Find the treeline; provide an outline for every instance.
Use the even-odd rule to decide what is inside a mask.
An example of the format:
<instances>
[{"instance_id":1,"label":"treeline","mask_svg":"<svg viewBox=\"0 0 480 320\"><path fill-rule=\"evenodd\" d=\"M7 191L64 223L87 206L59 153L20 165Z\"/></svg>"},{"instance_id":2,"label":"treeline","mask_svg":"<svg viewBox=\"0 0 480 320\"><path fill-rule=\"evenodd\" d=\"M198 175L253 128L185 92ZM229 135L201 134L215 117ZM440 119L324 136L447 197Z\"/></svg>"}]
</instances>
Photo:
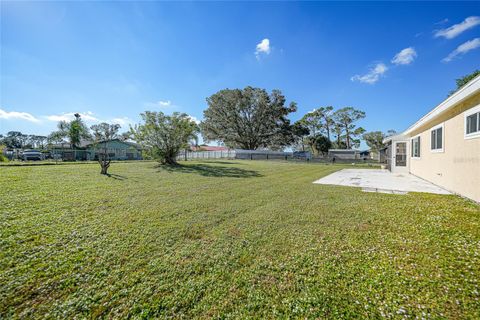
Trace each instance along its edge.
<instances>
[{"instance_id":1,"label":"treeline","mask_svg":"<svg viewBox=\"0 0 480 320\"><path fill-rule=\"evenodd\" d=\"M147 111L141 114L142 123L136 125L123 134L118 133L120 126L103 123L88 128L78 113L71 122L62 121L58 125L58 130L48 136L29 140L19 132L9 132L2 142L10 148L24 148L30 144L35 147L67 141L73 149L79 147L82 140L107 141L115 138L124 139L132 139L141 145L147 156L154 158L165 164L176 164L176 158L180 151L197 142L200 133L206 142L215 141L230 148L254 150L261 149L282 150L288 147L297 150L310 151L314 154L326 153L330 148L350 149L359 146L362 135L366 131L356 123L365 117L365 112L352 107L346 107L335 110L332 106L319 107L307 113L298 121L291 123L289 116L298 110L295 101L287 104L285 96L278 90L268 92L264 89L251 87L240 89L224 89L207 98L208 107L204 112L204 120L198 124L186 113L175 113L168 115L161 112Z\"/></svg>"},{"instance_id":2,"label":"treeline","mask_svg":"<svg viewBox=\"0 0 480 320\"><path fill-rule=\"evenodd\" d=\"M207 98L208 107L204 112L204 119L200 124L196 124L187 114L181 113L166 115L161 112L146 112L141 114L143 122L131 129L132 136L136 142L140 143L148 154L165 164L175 164L178 153L196 141L200 132L205 142L214 141L233 149L241 149L256 150L260 149L279 150L291 147L297 150L309 149L315 154L327 152L332 147L343 149L357 147L365 130L357 125L357 122L365 117L365 113L352 107L347 107L336 110L330 106L318 108L304 115L301 120L292 124L288 116L297 110L297 105L293 102L287 105L285 96L277 89L269 93L264 89L248 87L242 89L224 89Z\"/></svg>"},{"instance_id":3,"label":"treeline","mask_svg":"<svg viewBox=\"0 0 480 320\"><path fill-rule=\"evenodd\" d=\"M356 122L366 117L365 112L356 109L352 107L346 107L336 110L330 105L325 107L320 107L306 114L298 121L293 126L297 149L305 150L306 145L313 154L326 154L330 148L341 149L350 149L359 147L362 134L365 133L365 129L361 127L357 126Z\"/></svg>"},{"instance_id":4,"label":"treeline","mask_svg":"<svg viewBox=\"0 0 480 320\"><path fill-rule=\"evenodd\" d=\"M0 133L0 144L12 149L37 148L44 149L48 143L48 136L32 135L24 134L18 131L10 131L4 136Z\"/></svg>"},{"instance_id":5,"label":"treeline","mask_svg":"<svg viewBox=\"0 0 480 320\"><path fill-rule=\"evenodd\" d=\"M16 131L7 132L5 136L0 133L0 145L2 145L9 149L44 149L56 144L64 143L68 143L72 149L79 148L81 141L94 142L99 136L99 127L104 133L108 126L110 130L115 127L114 134L115 138L126 140L130 137L130 133L127 132L119 134L118 132L121 126L117 124L112 124L102 123L94 125L89 128L84 122L79 113L76 113L72 121L60 121L57 126L57 130L47 136L22 134L22 132Z\"/></svg>"},{"instance_id":6,"label":"treeline","mask_svg":"<svg viewBox=\"0 0 480 320\"><path fill-rule=\"evenodd\" d=\"M218 141L231 148L236 148L254 150L262 148L276 150L292 147L297 150L309 150L316 154L327 152L331 148L351 149L359 146L361 135L366 131L362 127L358 127L356 123L365 117L365 112L351 107L346 107L336 110L332 106L320 107L306 114L298 121L292 124L288 118L290 114L297 111L297 105L293 102L287 105L284 95L278 90L274 90L269 94L265 89L248 87L244 89L226 89L218 92L207 99L208 107L204 112L204 119L200 125L203 138L208 141Z\"/></svg>"}]
</instances>

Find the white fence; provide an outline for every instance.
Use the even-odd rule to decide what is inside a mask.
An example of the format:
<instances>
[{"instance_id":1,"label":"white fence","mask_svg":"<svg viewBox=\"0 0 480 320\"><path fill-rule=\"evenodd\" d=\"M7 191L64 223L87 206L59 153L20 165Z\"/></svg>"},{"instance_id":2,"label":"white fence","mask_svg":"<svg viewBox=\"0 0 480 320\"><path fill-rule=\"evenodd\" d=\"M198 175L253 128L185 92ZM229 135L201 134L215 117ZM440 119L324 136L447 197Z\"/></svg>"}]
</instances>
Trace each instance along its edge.
<instances>
[{"instance_id":1,"label":"white fence","mask_svg":"<svg viewBox=\"0 0 480 320\"><path fill-rule=\"evenodd\" d=\"M177 160L203 159L234 159L236 154L235 150L229 150L227 151L194 151L196 152L189 151L185 153L185 152L180 153L177 157Z\"/></svg>"},{"instance_id":2,"label":"white fence","mask_svg":"<svg viewBox=\"0 0 480 320\"><path fill-rule=\"evenodd\" d=\"M237 150L219 151L194 151L196 152L189 151L180 153L177 157L177 161L199 159L227 159L250 160L276 160L313 162L328 163L355 163L376 162L370 159L357 157L352 159L348 157L335 155L317 156L306 155L301 153L261 150L247 150L235 149Z\"/></svg>"}]
</instances>

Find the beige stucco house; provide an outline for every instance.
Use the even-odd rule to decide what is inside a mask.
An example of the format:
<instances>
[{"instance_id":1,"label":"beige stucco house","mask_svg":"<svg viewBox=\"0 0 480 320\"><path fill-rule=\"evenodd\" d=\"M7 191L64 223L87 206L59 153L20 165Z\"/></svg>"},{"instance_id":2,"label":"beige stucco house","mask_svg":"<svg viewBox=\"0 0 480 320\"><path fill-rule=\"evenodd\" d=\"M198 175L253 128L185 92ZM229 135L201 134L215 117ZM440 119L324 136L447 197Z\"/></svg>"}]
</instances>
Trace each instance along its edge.
<instances>
[{"instance_id":1,"label":"beige stucco house","mask_svg":"<svg viewBox=\"0 0 480 320\"><path fill-rule=\"evenodd\" d=\"M429 181L450 191L478 202L480 202L480 76L478 76L445 100L401 134L387 138L384 142L388 145L387 154L387 166L393 172L400 172L409 173Z\"/></svg>"}]
</instances>

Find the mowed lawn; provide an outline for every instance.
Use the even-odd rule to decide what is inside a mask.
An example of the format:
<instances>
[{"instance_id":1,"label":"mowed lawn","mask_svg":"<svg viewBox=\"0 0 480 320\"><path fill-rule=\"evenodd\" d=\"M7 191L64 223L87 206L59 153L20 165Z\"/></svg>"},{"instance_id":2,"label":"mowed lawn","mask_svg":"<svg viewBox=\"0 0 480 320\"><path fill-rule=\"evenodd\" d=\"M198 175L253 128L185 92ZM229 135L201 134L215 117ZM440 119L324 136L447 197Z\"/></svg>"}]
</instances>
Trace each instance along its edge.
<instances>
[{"instance_id":1,"label":"mowed lawn","mask_svg":"<svg viewBox=\"0 0 480 320\"><path fill-rule=\"evenodd\" d=\"M313 181L342 168L338 165L305 164L256 161L185 162L183 166L161 168L153 162L114 163L111 168L112 177L100 176L98 164L0 168L0 318L152 318L156 317L193 318L362 318L367 317L480 318L480 207L459 197L424 194L396 195L365 193L356 188L314 185Z\"/></svg>"}]
</instances>

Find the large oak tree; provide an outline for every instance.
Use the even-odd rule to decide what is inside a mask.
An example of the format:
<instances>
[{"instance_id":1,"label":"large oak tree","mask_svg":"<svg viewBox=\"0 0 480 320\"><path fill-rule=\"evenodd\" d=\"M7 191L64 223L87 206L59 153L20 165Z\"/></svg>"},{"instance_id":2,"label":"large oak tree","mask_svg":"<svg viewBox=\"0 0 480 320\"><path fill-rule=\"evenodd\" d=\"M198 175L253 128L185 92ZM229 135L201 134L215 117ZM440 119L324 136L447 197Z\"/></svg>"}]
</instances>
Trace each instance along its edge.
<instances>
[{"instance_id":1,"label":"large oak tree","mask_svg":"<svg viewBox=\"0 0 480 320\"><path fill-rule=\"evenodd\" d=\"M224 89L207 98L208 107L204 112L204 119L201 125L202 135L206 141L219 141L232 148L238 148L252 150L263 148L279 149L292 143L293 139L292 130L288 116L292 112L296 112L296 104L292 101L287 107L285 98L279 90L274 90L269 94L266 90L259 88L247 87L243 89Z\"/></svg>"}]
</instances>

